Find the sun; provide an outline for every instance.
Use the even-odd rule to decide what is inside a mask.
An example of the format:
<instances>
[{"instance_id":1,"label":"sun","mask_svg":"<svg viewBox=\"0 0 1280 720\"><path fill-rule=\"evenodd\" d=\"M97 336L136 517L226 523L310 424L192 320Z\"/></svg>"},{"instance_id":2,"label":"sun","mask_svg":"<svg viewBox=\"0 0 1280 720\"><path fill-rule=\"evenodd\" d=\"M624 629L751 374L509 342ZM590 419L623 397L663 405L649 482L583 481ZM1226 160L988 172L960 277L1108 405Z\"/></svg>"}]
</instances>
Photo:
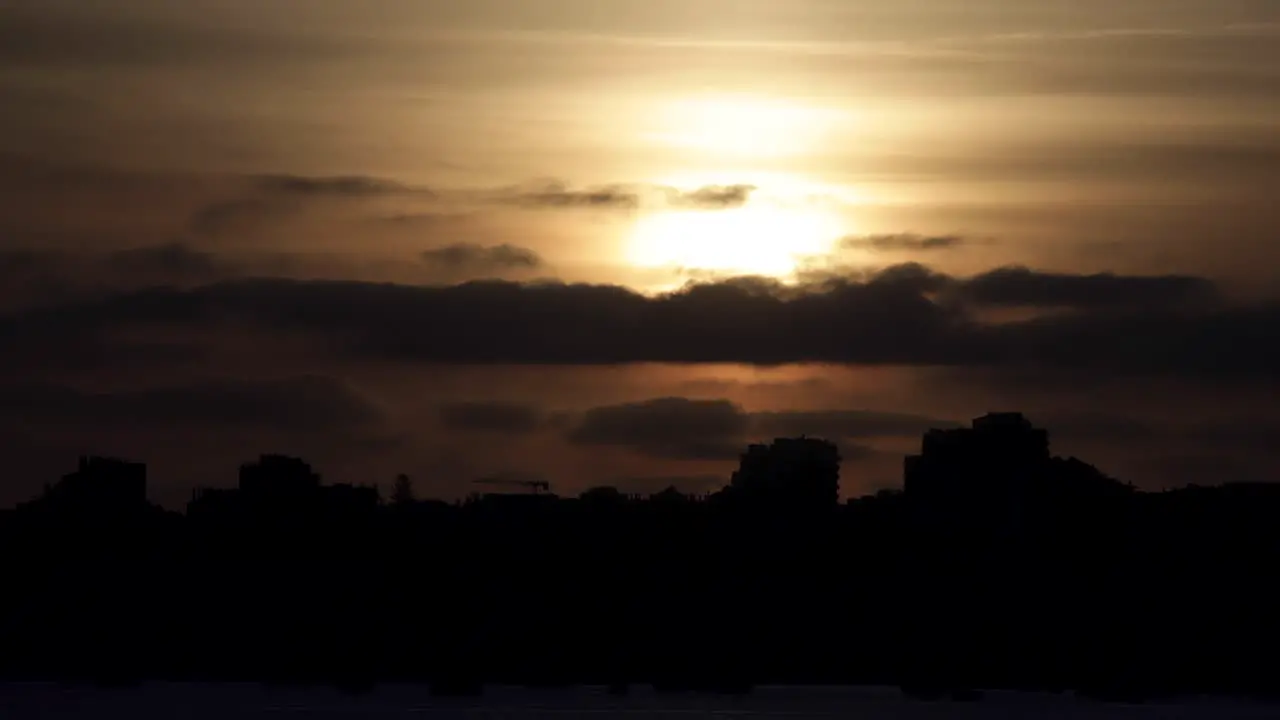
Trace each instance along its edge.
<instances>
[{"instance_id":1,"label":"sun","mask_svg":"<svg viewBox=\"0 0 1280 720\"><path fill-rule=\"evenodd\" d=\"M649 268L671 267L783 278L793 274L804 257L828 253L839 234L839 223L829 214L814 208L792 208L764 205L748 205L740 208L724 210L681 210L659 211L643 217L636 222L630 238L628 260L633 266Z\"/></svg>"}]
</instances>

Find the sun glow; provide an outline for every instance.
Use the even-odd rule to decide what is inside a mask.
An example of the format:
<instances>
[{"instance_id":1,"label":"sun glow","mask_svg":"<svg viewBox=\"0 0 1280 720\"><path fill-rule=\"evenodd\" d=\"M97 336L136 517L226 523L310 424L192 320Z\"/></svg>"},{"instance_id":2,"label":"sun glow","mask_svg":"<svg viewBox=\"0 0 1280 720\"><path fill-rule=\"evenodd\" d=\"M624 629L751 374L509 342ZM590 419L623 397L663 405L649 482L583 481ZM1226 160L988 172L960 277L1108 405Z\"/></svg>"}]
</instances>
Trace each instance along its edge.
<instances>
[{"instance_id":1,"label":"sun glow","mask_svg":"<svg viewBox=\"0 0 1280 720\"><path fill-rule=\"evenodd\" d=\"M629 260L636 267L668 267L758 275L784 278L794 273L801 258L827 253L841 233L838 219L820 209L794 208L765 205L749 205L731 210L700 210L655 212L638 220L630 237Z\"/></svg>"},{"instance_id":2,"label":"sun glow","mask_svg":"<svg viewBox=\"0 0 1280 720\"><path fill-rule=\"evenodd\" d=\"M834 111L778 98L737 95L710 95L682 98L657 105L649 122L652 129L645 134L648 139L666 147L756 158L794 156L822 147L826 135L836 127L849 124L850 118Z\"/></svg>"}]
</instances>

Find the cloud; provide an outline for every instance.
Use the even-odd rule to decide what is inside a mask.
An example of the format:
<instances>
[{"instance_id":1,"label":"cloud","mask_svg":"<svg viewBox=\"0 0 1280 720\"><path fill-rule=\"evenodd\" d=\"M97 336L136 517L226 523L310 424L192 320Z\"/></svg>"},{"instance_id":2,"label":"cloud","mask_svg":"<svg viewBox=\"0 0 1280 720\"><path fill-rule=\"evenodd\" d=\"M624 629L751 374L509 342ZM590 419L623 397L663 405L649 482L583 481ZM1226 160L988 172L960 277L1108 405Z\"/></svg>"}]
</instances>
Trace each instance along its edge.
<instances>
[{"instance_id":1,"label":"cloud","mask_svg":"<svg viewBox=\"0 0 1280 720\"><path fill-rule=\"evenodd\" d=\"M365 176L308 176L286 175L255 175L236 197L210 202L193 212L188 221L188 230L199 235L222 235L253 230L262 224L284 220L299 214L312 203L323 201L360 201L393 197L410 197L429 200L437 197L431 190L389 179Z\"/></svg>"},{"instance_id":2,"label":"cloud","mask_svg":"<svg viewBox=\"0 0 1280 720\"><path fill-rule=\"evenodd\" d=\"M930 427L954 427L958 424L926 417L871 411L792 411L747 413L738 405L726 399L697 400L678 397L665 397L639 402L593 408L582 415L578 424L569 430L567 438L576 445L625 447L647 457L675 460L736 460L749 442L767 442L776 437L793 437L803 434L815 434L836 441L845 460L852 463L884 458L886 454L867 444L852 439L894 435L917 437ZM673 484L682 488L691 487L686 483L659 483L657 491ZM702 489L723 485L725 480L716 483L693 485Z\"/></svg>"},{"instance_id":3,"label":"cloud","mask_svg":"<svg viewBox=\"0 0 1280 720\"><path fill-rule=\"evenodd\" d=\"M1073 441L1098 442L1120 442L1127 443L1150 442L1159 438L1160 431L1148 422L1130 417L1101 411L1052 411L1034 413L1037 424L1050 430L1053 436L1067 438Z\"/></svg>"},{"instance_id":4,"label":"cloud","mask_svg":"<svg viewBox=\"0 0 1280 720\"><path fill-rule=\"evenodd\" d=\"M446 228L455 229L475 220L477 214L470 212L417 212L397 214L377 219L381 222L422 229L435 229Z\"/></svg>"},{"instance_id":5,"label":"cloud","mask_svg":"<svg viewBox=\"0 0 1280 720\"><path fill-rule=\"evenodd\" d=\"M668 186L617 184L579 190L571 189L563 183L554 182L538 188L506 191L499 195L505 202L529 208L576 208L634 210L646 205L710 210L735 208L745 204L757 187L745 184L706 186L691 190L683 190Z\"/></svg>"},{"instance_id":6,"label":"cloud","mask_svg":"<svg viewBox=\"0 0 1280 720\"><path fill-rule=\"evenodd\" d=\"M250 231L265 223L280 221L293 215L300 210L300 205L296 200L285 198L257 197L248 197L212 203L198 209L192 214L187 223L189 232L203 236L217 236Z\"/></svg>"},{"instance_id":7,"label":"cloud","mask_svg":"<svg viewBox=\"0 0 1280 720\"><path fill-rule=\"evenodd\" d=\"M577 426L569 431L568 440L577 445L626 447L649 457L685 460L719 460L737 457L748 428L748 417L740 407L726 400L693 400L685 398L669 397L634 403L593 408L586 412Z\"/></svg>"},{"instance_id":8,"label":"cloud","mask_svg":"<svg viewBox=\"0 0 1280 720\"><path fill-rule=\"evenodd\" d=\"M999 323L984 323L963 305L932 297L929 289L941 281L963 287L963 281L905 265L861 279L840 279L793 288L758 278L695 284L668 295L646 296L618 286L487 281L440 287L328 281L236 280L198 288L164 288L0 318L0 341L16 344L52 335L89 341L133 328L170 326L187 330L233 321L273 336L298 335L326 343L330 351L356 358L435 363L600 365L645 362L774 364L809 362L873 365L957 366L1003 368L1048 367L1106 372L1275 374L1280 366L1280 304L1185 306L1183 284L1117 275L1096 283L1095 276L1045 276L1050 290L1030 285L1021 297L1026 302L1080 302L1077 312ZM1103 287L1101 300L1079 289Z\"/></svg>"},{"instance_id":9,"label":"cloud","mask_svg":"<svg viewBox=\"0 0 1280 720\"><path fill-rule=\"evenodd\" d=\"M966 242L965 238L955 235L944 235L928 236L909 233L882 234L846 237L839 242L842 249L875 251L876 252L914 251L944 250L957 248Z\"/></svg>"},{"instance_id":10,"label":"cloud","mask_svg":"<svg viewBox=\"0 0 1280 720\"><path fill-rule=\"evenodd\" d=\"M489 432L514 435L530 433L538 429L543 421L543 416L540 410L533 406L510 403L453 403L440 408L440 419L446 427L456 430Z\"/></svg>"},{"instance_id":11,"label":"cloud","mask_svg":"<svg viewBox=\"0 0 1280 720\"><path fill-rule=\"evenodd\" d=\"M835 256L813 256L806 259L796 272L797 278L802 285L817 287L836 287L853 282L864 283L874 279L882 283L908 288L914 292L931 294L940 292L951 287L954 282L954 278L935 271L919 263L911 262L871 270L842 263Z\"/></svg>"},{"instance_id":12,"label":"cloud","mask_svg":"<svg viewBox=\"0 0 1280 720\"><path fill-rule=\"evenodd\" d=\"M864 463L868 461L885 458L900 458L901 454L883 452L871 446L846 440L835 441L843 463L847 464L858 463Z\"/></svg>"},{"instance_id":13,"label":"cloud","mask_svg":"<svg viewBox=\"0 0 1280 720\"><path fill-rule=\"evenodd\" d=\"M434 269L454 273L472 273L511 270L531 270L543 267L543 262L540 256L532 250L508 244L489 246L467 243L460 243L425 251L421 255L424 262Z\"/></svg>"},{"instance_id":14,"label":"cloud","mask_svg":"<svg viewBox=\"0 0 1280 720\"><path fill-rule=\"evenodd\" d=\"M178 428L268 428L311 432L353 429L381 421L381 411L337 380L313 375L273 380L218 380L119 392L94 393L56 385L30 385L0 388L0 411L6 417L30 425L96 425L116 427Z\"/></svg>"},{"instance_id":15,"label":"cloud","mask_svg":"<svg viewBox=\"0 0 1280 720\"><path fill-rule=\"evenodd\" d=\"M672 188L664 188L668 203L673 206L706 209L725 209L743 206L749 199L750 195L757 189L754 185L737 184L724 186L705 186L696 190L683 192Z\"/></svg>"},{"instance_id":16,"label":"cloud","mask_svg":"<svg viewBox=\"0 0 1280 720\"><path fill-rule=\"evenodd\" d=\"M243 268L213 254L200 251L179 242L96 253L23 249L17 250L0 250L0 309L71 302L154 286L174 286L189 287L235 276Z\"/></svg>"},{"instance_id":17,"label":"cloud","mask_svg":"<svg viewBox=\"0 0 1280 720\"><path fill-rule=\"evenodd\" d=\"M106 265L120 273L135 274L172 278L209 279L224 274L226 267L214 254L198 251L184 244L174 243L165 245L126 249L113 252L106 257Z\"/></svg>"},{"instance_id":18,"label":"cloud","mask_svg":"<svg viewBox=\"0 0 1280 720\"><path fill-rule=\"evenodd\" d=\"M637 209L641 203L641 197L635 189L620 185L616 185L580 190L573 190L561 183L553 182L540 188L518 191L510 191L505 194L506 201L523 207L534 208L582 208L605 209Z\"/></svg>"},{"instance_id":19,"label":"cloud","mask_svg":"<svg viewBox=\"0 0 1280 720\"><path fill-rule=\"evenodd\" d=\"M1120 275L1113 273L1073 274L1041 271L1021 266L1000 267L967 278L945 275L918 263L905 263L870 272L851 271L839 266L827 268L816 264L802 273L802 278L813 285L838 284L851 280L909 288L920 294L939 295L946 299L973 306L996 307L1065 308L1078 310L1134 307L1165 308L1213 306L1220 298L1220 292L1214 282L1205 278L1185 275ZM917 237L913 236L890 235L883 238Z\"/></svg>"},{"instance_id":20,"label":"cloud","mask_svg":"<svg viewBox=\"0 0 1280 720\"><path fill-rule=\"evenodd\" d=\"M1121 140L1049 141L1010 143L997 153L988 151L972 152L961 149L948 153L877 155L857 155L868 180L907 182L959 178L972 182L1077 182L1084 186L1098 186L1099 179L1142 181L1156 188L1180 184L1204 190L1211 186L1230 187L1233 200L1258 196L1258 185L1280 178L1280 147L1272 138L1242 130L1229 134L1207 132L1185 140L1127 137Z\"/></svg>"},{"instance_id":21,"label":"cloud","mask_svg":"<svg viewBox=\"0 0 1280 720\"><path fill-rule=\"evenodd\" d=\"M66 294L71 283L69 275L69 257L64 253L59 253L26 249L0 250L0 301L5 306L20 305L42 297L60 297Z\"/></svg>"},{"instance_id":22,"label":"cloud","mask_svg":"<svg viewBox=\"0 0 1280 720\"><path fill-rule=\"evenodd\" d=\"M1121 276L1110 273L1083 275L1038 272L1024 267L1006 267L990 271L964 281L958 285L959 294L969 301L983 305L1086 308L1122 307L1135 305L1169 307L1185 304L1202 304L1214 300L1218 293L1213 283L1203 278L1180 275L1142 276Z\"/></svg>"},{"instance_id":23,"label":"cloud","mask_svg":"<svg viewBox=\"0 0 1280 720\"><path fill-rule=\"evenodd\" d=\"M412 193L430 195L430 191L387 179L364 176L311 176L289 175L265 175L257 177L257 185L266 192L279 195L351 197L372 197Z\"/></svg>"},{"instance_id":24,"label":"cloud","mask_svg":"<svg viewBox=\"0 0 1280 720\"><path fill-rule=\"evenodd\" d=\"M958 422L917 415L866 410L828 410L824 411L804 411L758 412L751 415L752 427L759 434L765 436L784 436L813 435L831 439L889 437L917 437L930 428L952 428L961 426Z\"/></svg>"}]
</instances>

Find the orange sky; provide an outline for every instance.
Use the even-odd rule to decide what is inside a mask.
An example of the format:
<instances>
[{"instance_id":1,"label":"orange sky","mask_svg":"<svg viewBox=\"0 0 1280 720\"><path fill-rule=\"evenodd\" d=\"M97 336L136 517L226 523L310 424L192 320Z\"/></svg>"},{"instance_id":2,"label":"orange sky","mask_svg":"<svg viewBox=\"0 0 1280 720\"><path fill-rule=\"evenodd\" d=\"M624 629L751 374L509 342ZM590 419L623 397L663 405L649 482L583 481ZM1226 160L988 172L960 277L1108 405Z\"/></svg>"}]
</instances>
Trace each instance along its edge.
<instances>
[{"instance_id":1,"label":"orange sky","mask_svg":"<svg viewBox=\"0 0 1280 720\"><path fill-rule=\"evenodd\" d=\"M159 286L191 289L253 277L442 286L480 279L605 284L651 293L752 274L803 286L834 278L864 280L889 267L916 262L950 278L974 277L1000 267L1027 266L1050 288L1095 274L1193 276L1212 282L1231 303L1273 301L1280 220L1273 198L1280 174L1280 20L1271 0L973 1L713 0L368 0L0 1L0 310L14 315ZM358 468L371 457L457 479L536 457L537 470L586 484L592 478L714 477L727 463L655 457L650 448L564 448L560 425L518 438L451 436L429 426L441 403L503 394L572 423L591 406L667 397L726 399L745 412L828 410L898 411L951 420L1014 404L1068 422L1085 412L1158 428L1142 436L1153 446L1174 437L1197 458L1221 456L1227 432L1181 428L1214 407L1230 417L1266 415L1255 386L1223 388L1198 378L1149 376L1080 398L1003 379L964 377L956 389L919 363L873 368L862 362L765 369L749 357L731 365L628 365L622 368L389 366L335 354L312 337L272 337L282 346L263 358L251 327L166 326L163 342L201 344L204 362L158 361L146 373L106 349L101 364L15 363L2 393L47 386L124 396L153 386L321 375L377 405L397 451L330 452L327 438L313 442L335 467ZM3 420L34 436L32 466L47 471L55 457L103 437L80 399L37 424L18 414ZM1078 446L1151 483L1163 482L1164 467L1117 439L1081 433ZM861 438L885 454L867 458L865 488L892 484L905 438ZM256 453L264 437L197 425L208 453ZM152 424L142 422L110 440L141 456L173 444ZM1240 472L1253 476L1280 467L1274 455L1252 446ZM985 309L983 317L1034 318L1050 308ZM508 453L464 449L501 440ZM446 388L432 377L460 377Z\"/></svg>"}]
</instances>

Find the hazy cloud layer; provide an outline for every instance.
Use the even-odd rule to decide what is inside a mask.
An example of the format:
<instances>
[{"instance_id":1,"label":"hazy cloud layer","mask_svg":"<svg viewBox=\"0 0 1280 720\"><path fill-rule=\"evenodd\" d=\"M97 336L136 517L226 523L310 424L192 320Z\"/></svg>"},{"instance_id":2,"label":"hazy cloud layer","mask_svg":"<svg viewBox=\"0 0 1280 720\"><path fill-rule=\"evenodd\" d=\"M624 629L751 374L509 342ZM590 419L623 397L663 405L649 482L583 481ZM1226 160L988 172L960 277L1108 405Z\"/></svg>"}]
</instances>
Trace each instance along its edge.
<instances>
[{"instance_id":1,"label":"hazy cloud layer","mask_svg":"<svg viewBox=\"0 0 1280 720\"><path fill-rule=\"evenodd\" d=\"M446 427L455 430L516 435L531 433L539 428L544 419L542 412L535 406L512 403L480 403L472 402L448 404L440 409L440 419Z\"/></svg>"},{"instance_id":2,"label":"hazy cloud layer","mask_svg":"<svg viewBox=\"0 0 1280 720\"><path fill-rule=\"evenodd\" d=\"M960 247L966 242L964 237L953 235L926 236L908 233L887 234L845 237L840 243L841 249L866 250L879 252L946 250Z\"/></svg>"},{"instance_id":3,"label":"hazy cloud layer","mask_svg":"<svg viewBox=\"0 0 1280 720\"><path fill-rule=\"evenodd\" d=\"M582 445L605 445L629 448L641 454L666 459L699 460L735 459L750 442L767 442L776 437L808 436L825 438L837 443L848 462L864 461L881 453L872 446L858 441L879 438L917 438L929 429L958 427L960 423L921 416L869 410L785 411L749 412L729 399L696 399L668 397L640 402L594 408L586 411L568 435L569 441Z\"/></svg>"},{"instance_id":4,"label":"hazy cloud layer","mask_svg":"<svg viewBox=\"0 0 1280 720\"><path fill-rule=\"evenodd\" d=\"M644 206L686 208L705 210L731 209L746 204L756 187L748 184L726 185L711 185L689 190L657 185L618 184L586 189L574 189L557 181L537 188L507 190L498 194L500 200L526 208L574 208L635 210Z\"/></svg>"},{"instance_id":5,"label":"hazy cloud layer","mask_svg":"<svg viewBox=\"0 0 1280 720\"><path fill-rule=\"evenodd\" d=\"M649 298L617 286L485 281L447 287L421 287L351 282L244 280L188 289L159 288L99 301L16 314L0 321L0 337L17 344L45 337L105 338L132 328L173 326L190 331L228 320L272 334L298 335L320 339L341 356L433 363L608 364L643 362L780 364L794 362L991 367L1063 367L1105 372L1274 374L1280 359L1280 307L1271 302L1251 305L1196 304L1186 291L1212 287L1199 279L1110 276L1064 276L1015 270L1013 287L989 295L989 275L967 280L943 276L918 266L899 266L864 279L828 281L814 286L791 287L751 278L693 285L671 294ZM964 303L931 299L939 286L965 299L973 286L981 289L974 302L1069 307L1072 311L995 324L982 323Z\"/></svg>"},{"instance_id":6,"label":"hazy cloud layer","mask_svg":"<svg viewBox=\"0 0 1280 720\"><path fill-rule=\"evenodd\" d=\"M368 197L410 193L431 196L430 191L420 188L415 188L392 180L363 176L348 176L314 177L294 175L269 175L258 178L257 183L265 192L282 195L357 197Z\"/></svg>"},{"instance_id":7,"label":"hazy cloud layer","mask_svg":"<svg viewBox=\"0 0 1280 720\"><path fill-rule=\"evenodd\" d=\"M435 198L435 193L425 188L415 187L390 179L361 176L264 175L247 179L245 187L236 197L215 201L197 209L192 213L188 225L189 231L197 235L216 236L251 231L264 224L286 220L301 213L310 206L338 202L356 202L395 198L427 202Z\"/></svg>"},{"instance_id":8,"label":"hazy cloud layer","mask_svg":"<svg viewBox=\"0 0 1280 720\"><path fill-rule=\"evenodd\" d=\"M652 457L687 460L714 460L731 459L741 451L741 443L748 426L747 418L735 404L722 400L694 400L673 397L656 399L638 403L594 408L586 412L579 423L568 435L569 441L581 445L623 446Z\"/></svg>"},{"instance_id":9,"label":"hazy cloud layer","mask_svg":"<svg viewBox=\"0 0 1280 720\"><path fill-rule=\"evenodd\" d=\"M702 209L720 209L738 207L744 205L757 188L753 185L739 184L726 186L707 186L692 191L682 192L669 188L665 189L669 205L680 207L690 207Z\"/></svg>"},{"instance_id":10,"label":"hazy cloud layer","mask_svg":"<svg viewBox=\"0 0 1280 720\"><path fill-rule=\"evenodd\" d=\"M325 377L305 376L266 381L218 380L119 392L94 392L53 385L28 385L0 388L0 411L5 419L35 426L97 426L114 431L122 427L159 429L244 428L310 432L328 432L367 427L381 422L382 414L378 408L339 381Z\"/></svg>"},{"instance_id":11,"label":"hazy cloud layer","mask_svg":"<svg viewBox=\"0 0 1280 720\"><path fill-rule=\"evenodd\" d=\"M511 244L483 245L476 243L455 243L411 254L375 254L204 249L196 244L171 243L99 252L25 249L0 250L0 312L38 305L49 306L155 288L189 288L245 278L327 278L431 284L453 284L475 279L522 279L551 271L535 251Z\"/></svg>"},{"instance_id":12,"label":"hazy cloud layer","mask_svg":"<svg viewBox=\"0 0 1280 720\"><path fill-rule=\"evenodd\" d=\"M958 286L958 291L968 300L982 305L1085 308L1121 308L1137 306L1176 307L1181 305L1202 306L1215 300L1218 293L1213 283L1203 278L1184 276L1125 277L1109 273L1078 275L1039 272L1023 267L1008 267L990 271L969 279Z\"/></svg>"},{"instance_id":13,"label":"hazy cloud layer","mask_svg":"<svg viewBox=\"0 0 1280 720\"><path fill-rule=\"evenodd\" d=\"M775 434L833 435L855 468L844 476L849 492L895 483L916 431L999 407L1030 410L1071 449L1149 484L1276 477L1274 403L1280 380L1280 214L1272 196L1280 181L1280 29L1268 0L1083 0L1071 3L975 0L761 2L745 13L739 1L380 3L376 13L356 0L176 3L0 2L0 412L15 450L50 480L98 435L157 464L159 482L241 459L289 428L316 437L305 453L343 478L409 470L427 494L513 467L571 490L593 481L708 488L725 479L741 444ZM702 282L660 297L637 293L679 278L624 266L634 216L667 210L714 213L778 204L805 226L809 210L843 217L840 252L803 268L798 287L693 267ZM365 431L388 421L414 442L393 447ZM585 283L520 282L552 275Z\"/></svg>"},{"instance_id":14,"label":"hazy cloud layer","mask_svg":"<svg viewBox=\"0 0 1280 720\"><path fill-rule=\"evenodd\" d=\"M765 411L752 414L752 423L758 434L765 437L807 435L836 439L896 437L915 438L932 428L951 428L961 426L959 422L909 414L862 410L827 410L823 411Z\"/></svg>"},{"instance_id":15,"label":"hazy cloud layer","mask_svg":"<svg viewBox=\"0 0 1280 720\"><path fill-rule=\"evenodd\" d=\"M450 273L481 273L510 270L535 270L543 267L543 261L536 253L529 249L507 244L488 247L474 244L459 243L422 252L422 260L431 267Z\"/></svg>"},{"instance_id":16,"label":"hazy cloud layer","mask_svg":"<svg viewBox=\"0 0 1280 720\"><path fill-rule=\"evenodd\" d=\"M92 296L101 296L155 286L191 287L246 274L249 269L234 260L178 243L139 247L96 253L29 249L0 250L0 312L31 304L56 304Z\"/></svg>"}]
</instances>

